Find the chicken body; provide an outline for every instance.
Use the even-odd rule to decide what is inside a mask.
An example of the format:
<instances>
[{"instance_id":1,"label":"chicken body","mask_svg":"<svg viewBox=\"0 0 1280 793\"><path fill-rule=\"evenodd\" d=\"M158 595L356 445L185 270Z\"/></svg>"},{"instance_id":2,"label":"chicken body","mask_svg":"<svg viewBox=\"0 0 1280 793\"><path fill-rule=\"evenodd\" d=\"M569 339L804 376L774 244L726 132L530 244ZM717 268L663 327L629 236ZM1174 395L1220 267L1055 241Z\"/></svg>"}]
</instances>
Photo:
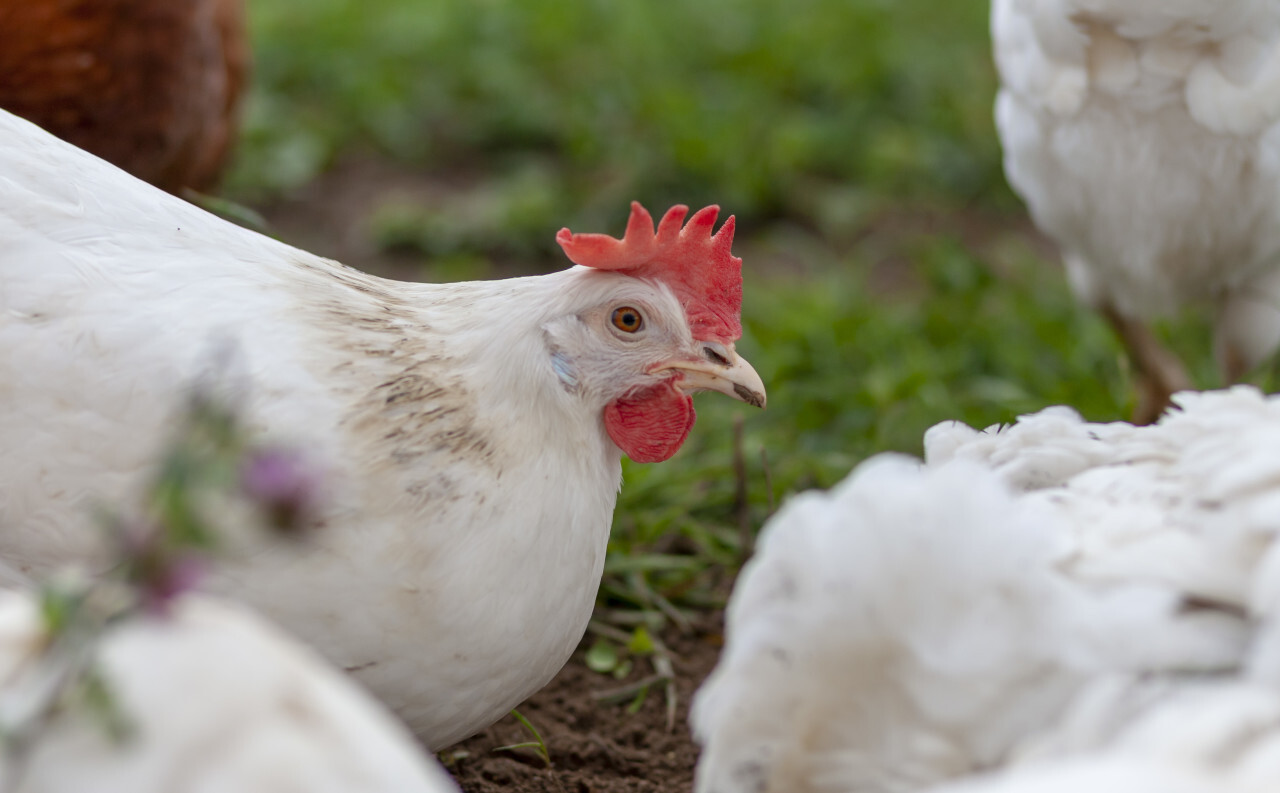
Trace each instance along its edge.
<instances>
[{"instance_id":1,"label":"chicken body","mask_svg":"<svg viewBox=\"0 0 1280 793\"><path fill-rule=\"evenodd\" d=\"M111 699L112 714L127 726L125 735L112 737L105 719L84 699L73 699L42 725L31 717L30 708L41 706L40 697L63 672L64 660L47 657L67 647L51 650L48 630L35 597L8 590L0 595L0 706L7 730L22 728L24 741L0 756L0 780L14 793L181 793L290 793L356 790L389 793L456 793L458 788L391 715L342 674L326 666L309 650L241 608L193 595L180 599L167 617L136 615L111 625L93 649L94 667Z\"/></svg>"},{"instance_id":2,"label":"chicken body","mask_svg":"<svg viewBox=\"0 0 1280 793\"><path fill-rule=\"evenodd\" d=\"M245 85L249 59L242 0L28 0L0 5L0 106L170 192L208 189L216 180L235 137L239 99Z\"/></svg>"},{"instance_id":3,"label":"chicken body","mask_svg":"<svg viewBox=\"0 0 1280 793\"><path fill-rule=\"evenodd\" d=\"M1239 386L1231 391L1178 395L1179 406L1156 425L1089 424L1067 408L1053 408L983 433L955 423L936 426L925 437L926 463L888 454L865 463L829 493L797 496L771 520L729 603L725 653L695 701L692 721L704 749L697 773L698 791L914 792L970 779L973 791L1142 790L1250 790L1280 767L1280 620L1280 400ZM1083 785L1075 789L1054 781L1053 767Z\"/></svg>"},{"instance_id":4,"label":"chicken body","mask_svg":"<svg viewBox=\"0 0 1280 793\"><path fill-rule=\"evenodd\" d=\"M1072 288L1084 302L1105 314L1130 352L1142 387L1136 421L1151 422L1167 404L1169 395L1191 385L1180 362L1156 341L1147 323L1192 305L1210 305L1217 314L1215 352L1225 378L1232 382L1270 355L1280 343L1280 86L1280 10L1272 3L1254 1L1165 3L1118 0L992 0L992 39L1002 85L995 107L1008 181L1026 202L1037 225L1059 244Z\"/></svg>"},{"instance_id":5,"label":"chicken body","mask_svg":"<svg viewBox=\"0 0 1280 793\"><path fill-rule=\"evenodd\" d=\"M550 680L576 647L592 610L620 478L620 445L650 461L674 454L693 423L689 390L709 388L764 396L759 379L723 336L695 338L685 314L693 309L660 280L582 267L540 277L441 286L379 280L241 229L149 187L9 115L0 122L0 487L0 557L29 574L72 561L100 567L106 558L94 505L137 502L192 388L203 383L227 393L252 432L307 452L324 475L324 497L307 550L262 549L222 568L217 589L248 602L354 674L400 714L431 748L442 747L488 725ZM638 332L614 328L622 307L644 316Z\"/></svg>"}]
</instances>

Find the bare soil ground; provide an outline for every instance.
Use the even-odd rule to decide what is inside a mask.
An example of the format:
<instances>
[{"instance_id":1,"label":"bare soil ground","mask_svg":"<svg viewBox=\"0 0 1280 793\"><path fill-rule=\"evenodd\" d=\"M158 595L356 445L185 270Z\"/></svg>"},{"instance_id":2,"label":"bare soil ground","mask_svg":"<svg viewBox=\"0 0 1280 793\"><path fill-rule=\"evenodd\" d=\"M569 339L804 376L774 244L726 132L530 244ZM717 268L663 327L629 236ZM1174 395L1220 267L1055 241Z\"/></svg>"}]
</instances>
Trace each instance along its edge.
<instances>
[{"instance_id":1,"label":"bare soil ground","mask_svg":"<svg viewBox=\"0 0 1280 793\"><path fill-rule=\"evenodd\" d=\"M585 643L553 682L517 709L539 730L550 753L550 768L533 749L496 750L500 747L531 741L530 732L510 716L476 736L440 755L466 793L682 793L691 790L697 751L688 727L688 708L694 692L714 666L719 653L721 616L708 614L692 636L665 636L673 655L678 707L673 727L668 731L665 699L661 685L651 687L638 709L630 713L630 701L615 704L603 702L597 696L648 676L651 671L642 659L623 681L591 671L584 663Z\"/></svg>"}]
</instances>

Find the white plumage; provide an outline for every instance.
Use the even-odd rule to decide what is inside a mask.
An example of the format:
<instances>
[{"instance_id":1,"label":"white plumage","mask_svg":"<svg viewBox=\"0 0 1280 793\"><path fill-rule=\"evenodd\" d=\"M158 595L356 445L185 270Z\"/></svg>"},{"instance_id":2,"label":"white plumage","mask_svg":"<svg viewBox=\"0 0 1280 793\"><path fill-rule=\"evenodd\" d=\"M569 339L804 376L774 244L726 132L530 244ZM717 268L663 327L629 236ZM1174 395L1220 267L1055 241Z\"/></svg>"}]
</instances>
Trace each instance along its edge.
<instances>
[{"instance_id":1,"label":"white plumage","mask_svg":"<svg viewBox=\"0 0 1280 793\"><path fill-rule=\"evenodd\" d=\"M592 265L539 277L441 285L401 283L374 278L226 223L140 181L8 114L0 113L0 493L0 557L25 573L40 573L65 563L106 564L94 506L137 503L194 382L227 392L253 435L302 448L325 474L322 505L305 549L263 549L222 567L216 588L248 602L357 676L437 749L492 723L552 678L580 640L593 607L621 473L621 453L651 462L673 455L693 425L692 391L711 389L763 406L763 384L736 352L741 260L731 256L732 217L712 236L716 209L704 209L682 227L683 207L667 213L655 238L649 215L635 204L626 242L563 231L557 239L572 258Z\"/></svg>"},{"instance_id":2,"label":"white plumage","mask_svg":"<svg viewBox=\"0 0 1280 793\"><path fill-rule=\"evenodd\" d=\"M1248 793L1272 792L1280 775L1280 698L1275 687L1245 680L1153 680L1126 678L1098 680L1086 688L1049 738L1038 745L1034 740L1010 768L930 789L929 793Z\"/></svg>"},{"instance_id":3,"label":"white plumage","mask_svg":"<svg viewBox=\"0 0 1280 793\"><path fill-rule=\"evenodd\" d=\"M1142 380L1140 420L1154 420L1174 392L1190 385L1180 363L1156 341L1145 323L1190 305L1207 305L1217 312L1215 351L1226 378L1233 381L1271 354L1280 342L1280 64L1280 7L1266 0L993 0L991 26L995 57L1002 84L995 107L1009 184L1024 198L1037 225L1059 244L1073 290L1089 305L1102 311L1127 347Z\"/></svg>"},{"instance_id":4,"label":"white plumage","mask_svg":"<svg viewBox=\"0 0 1280 793\"><path fill-rule=\"evenodd\" d=\"M701 793L922 790L999 769L998 778L973 782L975 791L1142 790L1206 790L1218 782L1241 791L1280 768L1280 493L1280 400L1245 386L1227 391L1177 395L1178 406L1156 425L1089 424L1068 408L1051 408L1007 426L978 431L951 421L926 433L926 463L890 454L867 461L831 492L798 495L767 524L756 558L743 571L730 602L724 656L696 699L691 721L704 748L696 776ZM1062 781L1044 768L1063 768Z\"/></svg>"},{"instance_id":5,"label":"white plumage","mask_svg":"<svg viewBox=\"0 0 1280 793\"><path fill-rule=\"evenodd\" d=\"M401 723L344 675L328 667L312 652L242 608L191 595L173 603L171 617L134 616L109 627L93 651L94 667L110 695L112 709L129 728L122 738L113 739L89 703L74 700L29 734L27 751L0 756L0 784L13 793L334 793L456 793L457 787L431 757L427 757ZM50 639L34 597L9 590L0 595L0 714L14 716L14 705L29 699L54 663L44 657Z\"/></svg>"}]
</instances>

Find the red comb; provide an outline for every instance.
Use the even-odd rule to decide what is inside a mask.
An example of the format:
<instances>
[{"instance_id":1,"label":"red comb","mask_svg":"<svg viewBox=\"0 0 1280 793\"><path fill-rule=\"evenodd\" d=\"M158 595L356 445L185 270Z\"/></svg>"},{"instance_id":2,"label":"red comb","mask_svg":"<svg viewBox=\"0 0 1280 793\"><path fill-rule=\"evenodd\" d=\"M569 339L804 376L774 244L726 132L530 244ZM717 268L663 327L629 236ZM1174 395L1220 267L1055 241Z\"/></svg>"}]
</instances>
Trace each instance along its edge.
<instances>
[{"instance_id":1,"label":"red comb","mask_svg":"<svg viewBox=\"0 0 1280 793\"><path fill-rule=\"evenodd\" d=\"M572 234L568 228L561 229L555 238L569 259L577 264L598 269L624 271L629 275L654 279L668 285L683 305L695 339L732 343L741 336L740 316L742 287L741 259L732 255L731 250L735 221L731 215L715 234L711 233L720 209L714 205L701 209L682 227L688 206L676 205L664 214L655 234L651 214L637 202L631 202L631 213L624 237L620 240L604 234Z\"/></svg>"}]
</instances>

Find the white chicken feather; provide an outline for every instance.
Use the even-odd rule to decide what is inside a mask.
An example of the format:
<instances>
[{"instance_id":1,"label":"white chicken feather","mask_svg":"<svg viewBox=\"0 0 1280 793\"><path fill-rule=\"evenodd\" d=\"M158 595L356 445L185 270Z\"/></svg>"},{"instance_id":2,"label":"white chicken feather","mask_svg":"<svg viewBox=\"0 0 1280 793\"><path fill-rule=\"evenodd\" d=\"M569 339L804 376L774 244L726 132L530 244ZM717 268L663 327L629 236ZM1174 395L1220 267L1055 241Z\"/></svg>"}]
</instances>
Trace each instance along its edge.
<instances>
[{"instance_id":1,"label":"white chicken feather","mask_svg":"<svg viewBox=\"0 0 1280 793\"><path fill-rule=\"evenodd\" d=\"M246 610L206 598L189 595L172 603L168 617L136 616L111 625L93 650L95 670L109 695L112 710L128 729L123 735L112 735L84 700L67 705L41 724L4 724L6 730L27 726L22 748L0 756L0 784L13 793L307 793L362 791L369 793L456 793L457 787L433 759L426 756L401 723L348 678L325 664L313 653ZM35 596L9 590L0 594L0 714L13 715L6 705L28 699L52 663L44 657L51 639Z\"/></svg>"},{"instance_id":2,"label":"white chicken feather","mask_svg":"<svg viewBox=\"0 0 1280 793\"><path fill-rule=\"evenodd\" d=\"M1273 790L1280 775L1280 689L1248 679L1155 679L1110 677L1092 682L1075 700L1049 734L1032 741L1012 758L1008 767L977 777L928 789L930 793L1053 793L1063 791L1098 793L1260 793Z\"/></svg>"},{"instance_id":3,"label":"white chicken feather","mask_svg":"<svg viewBox=\"0 0 1280 793\"><path fill-rule=\"evenodd\" d=\"M1047 572L1052 539L1041 516L1018 507L993 477L975 484L972 467L927 473L907 458L885 457L869 462L829 494L807 494L793 499L767 526L756 556L739 577L726 619L726 647L717 668L698 694L691 720L705 748L697 772L697 790L709 793L743 791L907 790L968 771L983 758L992 762L1044 712L1060 707L1072 681L1088 669L1088 659L1060 646L1071 617L1062 586Z\"/></svg>"},{"instance_id":4,"label":"white chicken feather","mask_svg":"<svg viewBox=\"0 0 1280 793\"><path fill-rule=\"evenodd\" d=\"M1181 363L1158 343L1145 323L1195 303L1217 310L1215 351L1226 379L1234 381L1280 346L1280 69L1280 6L1265 0L1179 0L993 0L991 25L994 53L1002 84L995 107L1008 181L1026 202L1037 225L1059 244L1072 288L1084 302L1104 313L1130 352L1143 387L1135 420L1154 421L1173 393L1190 385Z\"/></svg>"},{"instance_id":5,"label":"white chicken feather","mask_svg":"<svg viewBox=\"0 0 1280 793\"><path fill-rule=\"evenodd\" d=\"M729 605L723 658L696 698L691 722L705 749L696 774L700 793L921 790L999 769L999 777L975 783L976 790L1022 791L1019 774L1060 762L1066 779L1098 780L1098 790L1122 790L1125 778L1159 791L1160 780L1180 780L1178 791L1239 779L1244 792L1259 768L1280 769L1280 471L1280 399L1241 385L1228 391L1176 395L1178 406L1156 425L1089 424L1067 408L1055 408L980 432L949 421L926 434L926 463L898 456L874 457L828 493L794 498L765 528L758 554L743 571ZM1027 782L1025 791L1072 789L1046 773Z\"/></svg>"},{"instance_id":6,"label":"white chicken feather","mask_svg":"<svg viewBox=\"0 0 1280 793\"><path fill-rule=\"evenodd\" d=\"M740 260L731 255L732 217L712 236L716 208L703 209L682 228L685 208L672 209L657 228L637 203L624 240L562 232L556 239L581 266L546 276L432 286L374 278L226 223L142 182L8 114L0 113L0 493L0 557L24 573L40 573L69 562L105 564L95 504L137 503L194 382L213 382L228 390L250 431L306 450L325 474L324 499L306 551L265 550L223 567L218 590L247 601L354 674L401 715L430 747L442 747L488 725L552 678L585 631L600 579L624 451L642 462L673 455L693 425L692 391L711 389L763 406L764 385L733 347L739 328Z\"/></svg>"}]
</instances>

